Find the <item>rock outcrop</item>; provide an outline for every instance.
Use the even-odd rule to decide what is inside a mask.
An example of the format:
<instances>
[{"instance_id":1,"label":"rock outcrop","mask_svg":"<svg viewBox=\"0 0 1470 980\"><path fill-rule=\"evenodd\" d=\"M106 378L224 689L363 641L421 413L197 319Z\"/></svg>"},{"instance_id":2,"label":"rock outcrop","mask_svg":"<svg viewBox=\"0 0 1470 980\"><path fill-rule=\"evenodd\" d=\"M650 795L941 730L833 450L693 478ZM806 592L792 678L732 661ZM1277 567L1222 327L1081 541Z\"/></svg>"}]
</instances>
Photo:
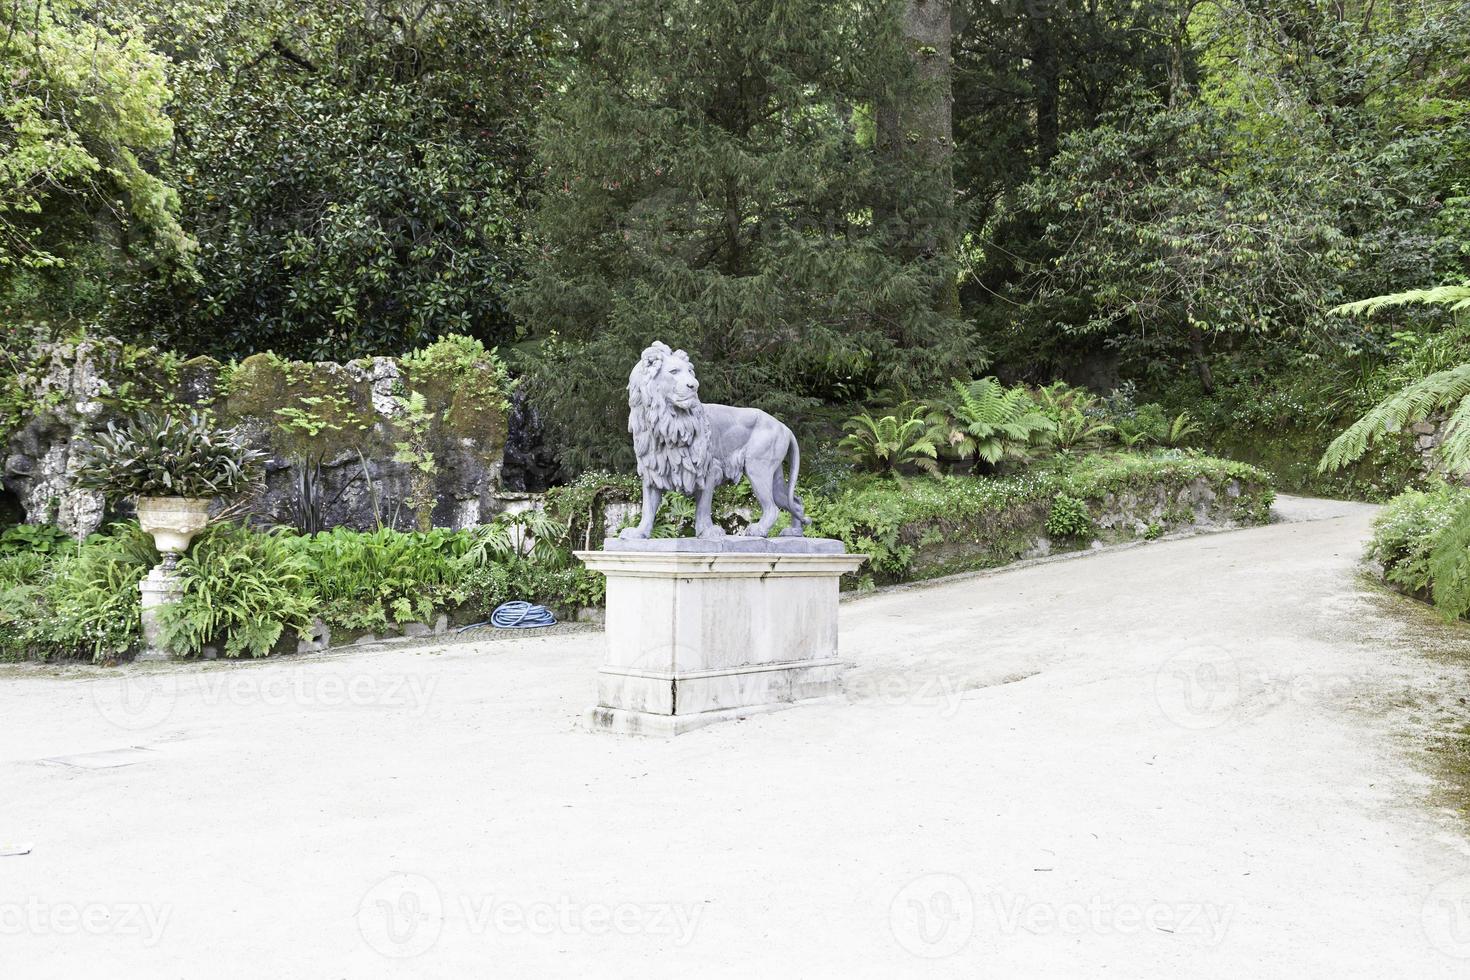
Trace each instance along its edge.
<instances>
[{"instance_id":1,"label":"rock outcrop","mask_svg":"<svg viewBox=\"0 0 1470 980\"><path fill-rule=\"evenodd\" d=\"M508 381L500 361L477 342L452 336L406 358L369 358L344 364L292 362L264 353L230 366L206 357L185 361L166 353L129 347L112 339L39 345L28 358L19 380L31 409L13 428L4 451L3 483L30 522L50 522L80 536L92 532L112 515L100 495L74 488L70 476L88 439L114 419L145 409L208 407L223 424L239 426L249 442L270 453L264 490L250 499L230 503L231 510L269 524L335 526L412 528L423 514L433 525L458 528L478 524L504 509L500 476L507 435Z\"/></svg>"}]
</instances>

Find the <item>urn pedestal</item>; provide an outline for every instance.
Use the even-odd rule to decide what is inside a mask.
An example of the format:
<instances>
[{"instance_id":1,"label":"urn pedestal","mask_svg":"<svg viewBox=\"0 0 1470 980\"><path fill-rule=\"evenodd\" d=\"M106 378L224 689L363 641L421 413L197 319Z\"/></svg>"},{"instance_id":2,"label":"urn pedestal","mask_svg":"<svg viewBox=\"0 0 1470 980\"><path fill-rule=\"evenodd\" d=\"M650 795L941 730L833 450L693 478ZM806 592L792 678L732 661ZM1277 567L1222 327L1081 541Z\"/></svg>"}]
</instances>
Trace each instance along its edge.
<instances>
[{"instance_id":1,"label":"urn pedestal","mask_svg":"<svg viewBox=\"0 0 1470 980\"><path fill-rule=\"evenodd\" d=\"M151 535L164 560L139 582L143 643L136 660L168 660L170 655L161 642L160 610L164 606L177 600L181 594L175 571L178 556L187 550L193 538L208 525L209 500L202 498L168 497L141 497L136 500L137 516L141 529Z\"/></svg>"},{"instance_id":2,"label":"urn pedestal","mask_svg":"<svg viewBox=\"0 0 1470 980\"><path fill-rule=\"evenodd\" d=\"M797 537L772 539L732 537L712 540L694 539L607 540L602 551L576 552L586 566L607 576L606 659L598 675L598 702L586 715L589 728L622 733L669 736L726 719L777 709L840 693L843 665L838 656L838 586L840 575L857 570L867 556L846 554L840 541Z\"/></svg>"},{"instance_id":3,"label":"urn pedestal","mask_svg":"<svg viewBox=\"0 0 1470 980\"><path fill-rule=\"evenodd\" d=\"M172 656L163 645L161 635L160 610L166 605L176 601L182 596L171 562L167 561L151 569L148 575L138 583L141 596L141 624L143 643L135 659L141 661L169 660Z\"/></svg>"}]
</instances>

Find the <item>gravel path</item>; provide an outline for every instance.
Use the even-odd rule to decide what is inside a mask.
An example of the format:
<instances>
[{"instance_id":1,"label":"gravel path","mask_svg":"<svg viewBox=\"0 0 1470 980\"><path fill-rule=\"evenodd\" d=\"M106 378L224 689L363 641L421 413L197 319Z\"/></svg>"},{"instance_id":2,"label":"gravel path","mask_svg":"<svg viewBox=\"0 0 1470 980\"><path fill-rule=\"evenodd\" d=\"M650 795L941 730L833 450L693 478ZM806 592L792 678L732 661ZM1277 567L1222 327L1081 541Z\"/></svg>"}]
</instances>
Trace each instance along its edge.
<instances>
[{"instance_id":1,"label":"gravel path","mask_svg":"<svg viewBox=\"0 0 1470 980\"><path fill-rule=\"evenodd\" d=\"M0 976L11 977L992 977L1470 977L1470 862L1464 789L1470 633L1370 584L1357 566L1372 507L1284 498L1278 524L945 581L843 604L842 654L853 661L845 699L711 727L665 742L581 732L602 637L594 631L412 649L349 650L313 658L107 670L10 668L0 673Z\"/></svg>"}]
</instances>

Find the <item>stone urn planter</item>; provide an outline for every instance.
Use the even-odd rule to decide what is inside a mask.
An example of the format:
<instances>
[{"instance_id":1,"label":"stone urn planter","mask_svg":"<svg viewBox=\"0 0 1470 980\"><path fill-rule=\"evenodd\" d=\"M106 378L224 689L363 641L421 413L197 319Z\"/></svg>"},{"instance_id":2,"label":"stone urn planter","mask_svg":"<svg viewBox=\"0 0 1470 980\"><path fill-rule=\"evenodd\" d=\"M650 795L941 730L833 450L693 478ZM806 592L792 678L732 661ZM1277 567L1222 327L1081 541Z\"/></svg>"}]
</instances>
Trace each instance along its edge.
<instances>
[{"instance_id":1,"label":"stone urn planter","mask_svg":"<svg viewBox=\"0 0 1470 980\"><path fill-rule=\"evenodd\" d=\"M141 529L152 536L158 549L165 557L165 561L186 551L193 538L207 526L210 500L206 498L174 497L138 497L136 503L137 517Z\"/></svg>"}]
</instances>

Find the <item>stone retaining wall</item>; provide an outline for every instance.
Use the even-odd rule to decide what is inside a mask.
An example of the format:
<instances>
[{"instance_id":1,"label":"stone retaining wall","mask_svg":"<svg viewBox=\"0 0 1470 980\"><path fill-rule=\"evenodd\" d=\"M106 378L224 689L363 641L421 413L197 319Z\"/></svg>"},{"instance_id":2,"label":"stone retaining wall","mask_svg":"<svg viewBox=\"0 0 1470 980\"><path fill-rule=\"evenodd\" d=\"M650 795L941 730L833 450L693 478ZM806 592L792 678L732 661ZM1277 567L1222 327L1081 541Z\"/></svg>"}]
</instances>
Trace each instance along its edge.
<instances>
[{"instance_id":1,"label":"stone retaining wall","mask_svg":"<svg viewBox=\"0 0 1470 980\"><path fill-rule=\"evenodd\" d=\"M320 500L324 525L369 529L381 523L408 529L416 522L410 494L416 464L400 457L412 430L402 399L421 393L428 414L420 459L432 455L432 524L457 528L481 523L511 504L501 489L502 457L507 435L506 379L499 361L472 340L449 338L405 359L376 357L343 364L292 362L264 353L230 366L206 357L183 361L160 352L133 348L109 339L37 346L20 375L21 391L34 409L17 424L3 449L3 485L29 523L52 522L80 536L93 531L111 516L100 495L74 488L70 477L85 441L111 421L141 409L209 407L223 424L240 426L250 443L269 452L265 490L251 499L234 503L232 509L271 524L294 524L305 481Z\"/></svg>"}]
</instances>

